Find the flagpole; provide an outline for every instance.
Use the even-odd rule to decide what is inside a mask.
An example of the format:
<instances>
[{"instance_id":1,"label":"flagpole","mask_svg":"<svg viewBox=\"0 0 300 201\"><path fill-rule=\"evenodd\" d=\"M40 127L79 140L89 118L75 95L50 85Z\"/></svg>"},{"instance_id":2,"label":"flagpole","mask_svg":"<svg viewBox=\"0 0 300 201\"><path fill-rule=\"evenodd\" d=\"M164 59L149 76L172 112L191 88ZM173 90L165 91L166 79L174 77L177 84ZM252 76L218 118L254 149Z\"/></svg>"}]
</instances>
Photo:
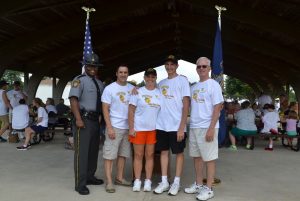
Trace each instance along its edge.
<instances>
[{"instance_id":1,"label":"flagpole","mask_svg":"<svg viewBox=\"0 0 300 201\"><path fill-rule=\"evenodd\" d=\"M89 17L91 12L95 12L97 10L94 8L88 8L83 6L82 8L86 13L87 15L86 20L89 20Z\"/></svg>"},{"instance_id":2,"label":"flagpole","mask_svg":"<svg viewBox=\"0 0 300 201\"><path fill-rule=\"evenodd\" d=\"M217 81L220 85L222 89L222 91L224 91L224 87L223 66L223 52L222 48L221 31L221 15L222 11L228 10L224 7L220 7L222 6L215 5L216 10L217 8L218 14L218 23L216 27L217 27L215 38L213 56L212 68L213 66L212 73L212 78ZM224 107L223 107L220 113L219 122L219 126L218 137L219 147L224 142L226 134L225 112L225 111ZM213 184L215 185L220 183L221 181L220 179L215 177L214 180Z\"/></svg>"},{"instance_id":3,"label":"flagpole","mask_svg":"<svg viewBox=\"0 0 300 201\"><path fill-rule=\"evenodd\" d=\"M222 11L226 11L227 10L226 7L222 7L217 5L215 5L215 7L218 12L218 21L220 29L221 31L221 13Z\"/></svg>"},{"instance_id":4,"label":"flagpole","mask_svg":"<svg viewBox=\"0 0 300 201\"><path fill-rule=\"evenodd\" d=\"M86 12L86 24L85 39L84 46L83 59L83 61L85 57L87 52L85 52L90 50L85 49L88 48L92 49L90 51L92 52L93 52L92 47L89 26L89 20L90 14L91 12L95 12L96 10L95 8L91 8L85 7L83 5L82 9ZM84 74L85 70L83 64L82 69L82 74ZM90 45L89 45L85 43L90 43ZM89 46L91 47L86 47Z\"/></svg>"}]
</instances>

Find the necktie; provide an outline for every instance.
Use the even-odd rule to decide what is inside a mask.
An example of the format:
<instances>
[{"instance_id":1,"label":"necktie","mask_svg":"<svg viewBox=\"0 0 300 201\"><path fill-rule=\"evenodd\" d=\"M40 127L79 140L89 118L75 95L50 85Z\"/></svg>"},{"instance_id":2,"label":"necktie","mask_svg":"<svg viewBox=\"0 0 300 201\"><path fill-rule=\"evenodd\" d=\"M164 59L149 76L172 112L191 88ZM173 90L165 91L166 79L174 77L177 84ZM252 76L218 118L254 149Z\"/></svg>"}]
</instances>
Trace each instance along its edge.
<instances>
[{"instance_id":1,"label":"necktie","mask_svg":"<svg viewBox=\"0 0 300 201\"><path fill-rule=\"evenodd\" d=\"M101 94L100 94L101 92L97 82L95 78L92 78L93 81L97 89L97 96L96 107L96 111L100 116L101 112Z\"/></svg>"}]
</instances>

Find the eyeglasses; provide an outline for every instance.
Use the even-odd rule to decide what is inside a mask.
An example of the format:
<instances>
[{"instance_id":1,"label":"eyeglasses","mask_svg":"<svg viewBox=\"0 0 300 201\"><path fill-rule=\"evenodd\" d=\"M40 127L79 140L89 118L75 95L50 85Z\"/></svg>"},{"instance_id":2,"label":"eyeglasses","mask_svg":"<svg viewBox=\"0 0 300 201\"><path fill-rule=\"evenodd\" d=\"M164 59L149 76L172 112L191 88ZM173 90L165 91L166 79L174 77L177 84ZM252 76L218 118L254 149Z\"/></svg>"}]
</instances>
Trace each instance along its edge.
<instances>
[{"instance_id":1,"label":"eyeglasses","mask_svg":"<svg viewBox=\"0 0 300 201\"><path fill-rule=\"evenodd\" d=\"M208 65L197 65L197 69L199 69L203 68L204 69L208 67Z\"/></svg>"}]
</instances>

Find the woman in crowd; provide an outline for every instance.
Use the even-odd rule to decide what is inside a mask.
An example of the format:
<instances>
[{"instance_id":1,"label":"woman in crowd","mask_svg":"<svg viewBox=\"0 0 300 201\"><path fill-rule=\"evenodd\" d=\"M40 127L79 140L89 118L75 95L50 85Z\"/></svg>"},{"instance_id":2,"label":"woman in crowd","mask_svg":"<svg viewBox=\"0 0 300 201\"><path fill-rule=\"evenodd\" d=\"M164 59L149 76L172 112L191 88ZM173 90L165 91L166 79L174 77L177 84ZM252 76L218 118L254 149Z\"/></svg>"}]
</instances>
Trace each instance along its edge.
<instances>
[{"instance_id":1,"label":"woman in crowd","mask_svg":"<svg viewBox=\"0 0 300 201\"><path fill-rule=\"evenodd\" d=\"M32 102L33 106L37 107L38 115L36 124L26 128L25 131L25 139L26 137L24 144L21 146L17 147L18 150L26 150L31 147L30 142L32 135L37 133L41 133L45 131L48 127L48 115L46 109L43 107L45 106L41 99L39 98L34 98Z\"/></svg>"},{"instance_id":2,"label":"woman in crowd","mask_svg":"<svg viewBox=\"0 0 300 201\"><path fill-rule=\"evenodd\" d=\"M156 141L156 120L158 113L160 109L160 93L158 89L156 89L156 83L157 75L155 69L149 68L151 69L146 70L144 76L145 83L145 87L138 89L138 94L131 96L129 104L128 120L129 122L129 141L133 143L134 151L134 162L133 166L135 179L133 187L133 191L140 191L141 187L141 174L144 154L145 155L146 163L145 165L146 177L144 184L144 191L151 191L151 180L153 168L154 148Z\"/></svg>"},{"instance_id":3,"label":"woman in crowd","mask_svg":"<svg viewBox=\"0 0 300 201\"><path fill-rule=\"evenodd\" d=\"M284 120L286 124L286 134L291 137L288 138L288 144L291 148L292 146L292 140L293 140L292 136L296 136L297 134L297 129L298 115L296 111L292 110L290 110L286 119Z\"/></svg>"},{"instance_id":4,"label":"woman in crowd","mask_svg":"<svg viewBox=\"0 0 300 201\"><path fill-rule=\"evenodd\" d=\"M46 109L49 115L52 111L54 114L57 114L57 110L55 106L54 99L52 98L47 98L46 105Z\"/></svg>"},{"instance_id":5,"label":"woman in crowd","mask_svg":"<svg viewBox=\"0 0 300 201\"><path fill-rule=\"evenodd\" d=\"M237 150L235 136L245 136L255 134L257 133L257 128L255 124L255 114L251 107L250 106L250 102L248 101L244 101L241 105L241 110L238 111L234 116L234 117L237 122L236 127L232 128L232 129L229 133L230 140L232 145L231 144L230 149L235 151ZM251 147L251 137L247 137L247 142L246 149L250 149Z\"/></svg>"}]
</instances>

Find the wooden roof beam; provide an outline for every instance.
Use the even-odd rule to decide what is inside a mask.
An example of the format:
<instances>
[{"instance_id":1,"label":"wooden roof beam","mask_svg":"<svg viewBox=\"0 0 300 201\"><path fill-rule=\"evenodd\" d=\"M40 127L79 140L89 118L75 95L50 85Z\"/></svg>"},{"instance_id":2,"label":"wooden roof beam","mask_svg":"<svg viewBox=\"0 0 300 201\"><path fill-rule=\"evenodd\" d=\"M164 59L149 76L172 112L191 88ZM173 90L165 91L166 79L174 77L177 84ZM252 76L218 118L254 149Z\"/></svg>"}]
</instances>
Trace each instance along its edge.
<instances>
[{"instance_id":1,"label":"wooden roof beam","mask_svg":"<svg viewBox=\"0 0 300 201\"><path fill-rule=\"evenodd\" d=\"M22 37L19 37L6 43L1 46L0 51L0 58L1 64L7 64L13 60L12 55L14 55L14 58L25 50L33 47L34 44L44 44L50 41L54 38L59 38L63 36L67 36L71 34L77 33L82 31L83 34L85 18L83 17L84 13L82 13L82 16L75 15L72 19L73 22L79 22L77 23L71 23L68 21L64 21L57 23L56 22L51 26L47 26L43 29L25 33ZM133 1L120 1L117 7L113 5L105 7L99 9L97 14L91 18L91 23L95 22L98 24L103 24L118 18L126 16L134 11L148 6L153 5L161 4L163 2L148 0L131 2Z\"/></svg>"},{"instance_id":2,"label":"wooden roof beam","mask_svg":"<svg viewBox=\"0 0 300 201\"><path fill-rule=\"evenodd\" d=\"M222 0L222 6L224 6L228 9L228 13L225 12L222 16L223 20L229 20L238 22L242 24L248 24L256 27L261 30L274 34L276 34L290 38L296 41L300 41L299 34L300 36L300 29L294 29L299 26L292 22L288 22L276 16L272 16L268 14L260 12L259 10L255 10L245 7L238 6L237 4L230 0ZM211 10L212 14L215 13L215 19L217 19L217 13L213 5L220 4L220 0L200 0L202 1L194 0L181 0L179 1L184 2L192 6L201 11L202 9Z\"/></svg>"}]
</instances>

